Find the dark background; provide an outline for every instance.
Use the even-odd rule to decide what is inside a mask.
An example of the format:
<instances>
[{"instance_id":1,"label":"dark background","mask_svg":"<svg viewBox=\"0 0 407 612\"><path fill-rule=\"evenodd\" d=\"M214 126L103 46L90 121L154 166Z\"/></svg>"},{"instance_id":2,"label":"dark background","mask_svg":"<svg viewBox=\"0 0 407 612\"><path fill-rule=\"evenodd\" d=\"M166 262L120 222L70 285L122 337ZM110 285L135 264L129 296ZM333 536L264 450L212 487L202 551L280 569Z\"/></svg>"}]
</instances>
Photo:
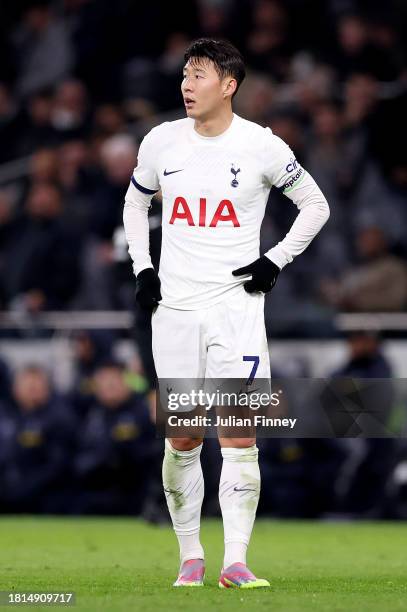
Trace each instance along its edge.
<instances>
[{"instance_id":1,"label":"dark background","mask_svg":"<svg viewBox=\"0 0 407 612\"><path fill-rule=\"evenodd\" d=\"M227 37L238 46L247 61L248 75L236 99L236 113L271 128L291 146L326 195L332 212L328 225L305 253L283 271L265 307L269 337L285 340L343 339L343 364L326 372L349 376L386 378L397 375L403 360L393 364L381 345L381 338L404 339L407 326L391 324L407 308L407 226L406 85L407 4L401 1L336 1L211 0L148 3L124 0L1 1L0 8L0 424L0 512L140 513L152 520L166 520L159 480L162 443L154 438L154 373L151 358L148 321L134 308L134 282L123 236L122 205L141 139L154 124L183 116L180 84L184 50L190 41L199 36ZM404 443L389 440L261 440L263 483L262 512L285 516L347 515L405 518ZM291 202L272 189L262 232L263 251L268 249L284 236L297 213ZM209 440L203 462L208 483L205 512L218 513L216 494L219 457L214 440ZM53 346L64 338L64 357L70 364L69 384L59 384ZM151 240L154 262L158 260L160 244L160 198L155 199L151 216ZM337 324L341 313L362 314L359 332L344 340L342 333L350 327ZM114 313L116 324L103 317L97 329L87 330L83 313ZM298 354L294 375L314 375L306 359ZM137 349L118 364L118 346L123 342ZM367 315L385 313L388 325L368 325ZM291 376L294 370L284 362L278 375ZM388 406L389 418L398 418L397 406ZM60 319L46 319L49 312L60 313Z\"/></svg>"}]
</instances>

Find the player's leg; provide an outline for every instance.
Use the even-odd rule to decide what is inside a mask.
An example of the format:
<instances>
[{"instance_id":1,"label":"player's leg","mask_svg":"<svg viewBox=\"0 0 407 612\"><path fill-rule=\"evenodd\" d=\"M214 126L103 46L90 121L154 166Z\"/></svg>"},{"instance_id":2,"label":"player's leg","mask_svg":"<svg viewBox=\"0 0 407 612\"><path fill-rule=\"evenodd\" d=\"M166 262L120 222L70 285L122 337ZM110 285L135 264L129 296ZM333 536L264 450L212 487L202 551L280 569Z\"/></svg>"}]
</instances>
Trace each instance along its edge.
<instances>
[{"instance_id":1,"label":"player's leg","mask_svg":"<svg viewBox=\"0 0 407 612\"><path fill-rule=\"evenodd\" d=\"M223 460L219 490L219 500L223 519L225 548L222 572L219 581L219 586L227 588L231 587L252 588L270 586L266 580L257 578L248 568L246 562L246 555L255 519L260 493L260 473L258 461L258 450L254 436L253 438L219 438Z\"/></svg>"},{"instance_id":2,"label":"player's leg","mask_svg":"<svg viewBox=\"0 0 407 612\"><path fill-rule=\"evenodd\" d=\"M223 518L225 547L223 567L218 585L222 587L256 588L270 585L266 580L256 578L246 565L246 554L252 531L259 499L261 483L255 432L251 431L244 437L222 437L222 431L219 437L223 461L219 489L219 499ZM264 297L260 295L249 295L245 293L230 304L219 305L217 316L218 328L214 328L213 344L208 348L208 359L207 370L209 378L234 379L249 378L253 368L253 363L258 365L254 378L268 384L270 377L270 370L268 349L264 323ZM258 358L253 362L244 360L248 356Z\"/></svg>"},{"instance_id":3,"label":"player's leg","mask_svg":"<svg viewBox=\"0 0 407 612\"><path fill-rule=\"evenodd\" d=\"M171 438L165 440L165 448L162 472L164 491L173 526L178 540L180 553L180 567L179 574L174 586L202 586L204 576L204 553L200 540L200 518L204 492L204 485L200 457L202 446L202 438ZM152 322L153 338L153 353L158 379L196 379L203 375L200 346L199 329L197 325L197 313L178 311L159 307L153 316Z\"/></svg>"},{"instance_id":4,"label":"player's leg","mask_svg":"<svg viewBox=\"0 0 407 612\"><path fill-rule=\"evenodd\" d=\"M204 552L200 540L200 524L201 510L204 494L204 484L200 458L202 447L202 439L182 438L165 439L165 452L162 470L164 491L174 530L178 539L180 554L180 570L175 586L197 586L203 584L204 572Z\"/></svg>"},{"instance_id":5,"label":"player's leg","mask_svg":"<svg viewBox=\"0 0 407 612\"><path fill-rule=\"evenodd\" d=\"M253 526L260 493L260 476L258 462L258 453L255 438L219 438L223 460L219 490L219 498L224 526L224 536L225 546L223 568L226 568L235 563L241 563L246 564L246 554Z\"/></svg>"}]
</instances>

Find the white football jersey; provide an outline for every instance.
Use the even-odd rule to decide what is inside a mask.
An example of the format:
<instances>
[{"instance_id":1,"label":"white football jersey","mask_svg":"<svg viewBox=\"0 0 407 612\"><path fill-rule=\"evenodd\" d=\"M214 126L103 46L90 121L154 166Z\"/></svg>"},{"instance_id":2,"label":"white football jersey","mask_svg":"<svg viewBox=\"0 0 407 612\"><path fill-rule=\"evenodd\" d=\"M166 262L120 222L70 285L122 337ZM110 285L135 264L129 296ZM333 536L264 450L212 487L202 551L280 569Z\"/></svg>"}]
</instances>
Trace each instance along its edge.
<instances>
[{"instance_id":1,"label":"white football jersey","mask_svg":"<svg viewBox=\"0 0 407 612\"><path fill-rule=\"evenodd\" d=\"M302 183L305 173L288 146L269 129L243 119L235 114L229 128L218 137L203 137L195 131L193 119L188 118L161 124L146 135L140 147L137 166L134 172L128 193L135 188L145 194L152 194L161 189L163 198L162 215L162 247L159 274L161 282L162 305L172 308L190 310L208 307L242 290L242 284L248 277L235 278L231 273L234 269L247 265L259 257L260 230L270 189L273 185L288 193Z\"/></svg>"}]
</instances>

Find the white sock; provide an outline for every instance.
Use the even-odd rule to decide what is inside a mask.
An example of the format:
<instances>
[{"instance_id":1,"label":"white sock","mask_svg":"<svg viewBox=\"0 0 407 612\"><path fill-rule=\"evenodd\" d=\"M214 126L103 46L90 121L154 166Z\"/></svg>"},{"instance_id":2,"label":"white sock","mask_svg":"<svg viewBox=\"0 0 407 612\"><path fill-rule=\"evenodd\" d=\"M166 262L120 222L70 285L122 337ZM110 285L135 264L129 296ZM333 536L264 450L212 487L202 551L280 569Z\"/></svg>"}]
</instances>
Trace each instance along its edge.
<instances>
[{"instance_id":1,"label":"white sock","mask_svg":"<svg viewBox=\"0 0 407 612\"><path fill-rule=\"evenodd\" d=\"M181 564L190 559L204 559L204 552L199 538L201 509L204 495L204 484L200 458L202 445L188 451L180 451L173 448L170 442L166 438L164 459L162 469L163 484L168 507L176 535L179 543Z\"/></svg>"},{"instance_id":2,"label":"white sock","mask_svg":"<svg viewBox=\"0 0 407 612\"><path fill-rule=\"evenodd\" d=\"M260 474L258 462L258 450L257 445L246 448L222 448L223 463L219 488L219 498L223 521L224 531L225 551L223 569L227 568L234 563L239 562L246 564L246 554L256 514L260 493Z\"/></svg>"}]
</instances>

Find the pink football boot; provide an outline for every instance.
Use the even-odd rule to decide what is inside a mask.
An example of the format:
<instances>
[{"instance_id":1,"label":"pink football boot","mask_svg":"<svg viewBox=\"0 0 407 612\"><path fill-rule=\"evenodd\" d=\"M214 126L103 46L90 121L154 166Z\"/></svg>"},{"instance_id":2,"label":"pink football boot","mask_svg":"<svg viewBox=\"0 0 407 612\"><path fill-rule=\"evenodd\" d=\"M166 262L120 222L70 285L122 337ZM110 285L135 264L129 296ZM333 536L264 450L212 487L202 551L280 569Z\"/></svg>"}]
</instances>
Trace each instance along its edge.
<instances>
[{"instance_id":1,"label":"pink football boot","mask_svg":"<svg viewBox=\"0 0 407 612\"><path fill-rule=\"evenodd\" d=\"M196 587L203 586L203 582L204 578L205 570L204 560L200 559L192 559L184 562L182 565L177 579L173 586L178 587Z\"/></svg>"}]
</instances>

